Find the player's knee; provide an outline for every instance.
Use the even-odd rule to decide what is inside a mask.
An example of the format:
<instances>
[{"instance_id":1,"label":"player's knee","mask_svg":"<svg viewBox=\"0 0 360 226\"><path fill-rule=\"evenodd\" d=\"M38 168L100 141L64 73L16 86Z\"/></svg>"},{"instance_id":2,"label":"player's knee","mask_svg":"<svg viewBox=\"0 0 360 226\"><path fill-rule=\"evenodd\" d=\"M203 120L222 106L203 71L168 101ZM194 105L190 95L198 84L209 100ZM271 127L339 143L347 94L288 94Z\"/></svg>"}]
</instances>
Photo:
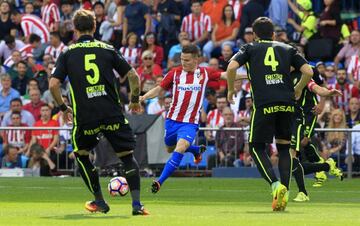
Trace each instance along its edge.
<instances>
[{"instance_id":1,"label":"player's knee","mask_svg":"<svg viewBox=\"0 0 360 226\"><path fill-rule=\"evenodd\" d=\"M176 147L176 151L181 152L179 153L183 153L189 148L190 144L189 141L186 140L181 138L177 143Z\"/></svg>"}]
</instances>

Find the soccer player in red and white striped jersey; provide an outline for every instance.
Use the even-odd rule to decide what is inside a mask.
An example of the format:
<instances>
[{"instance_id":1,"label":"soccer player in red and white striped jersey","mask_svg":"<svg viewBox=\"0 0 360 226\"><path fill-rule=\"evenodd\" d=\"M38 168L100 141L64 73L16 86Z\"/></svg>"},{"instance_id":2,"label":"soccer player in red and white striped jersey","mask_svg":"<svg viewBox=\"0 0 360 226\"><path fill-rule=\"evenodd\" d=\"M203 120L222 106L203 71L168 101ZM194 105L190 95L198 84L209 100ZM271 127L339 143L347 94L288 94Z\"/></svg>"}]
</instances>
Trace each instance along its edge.
<instances>
[{"instance_id":1,"label":"soccer player in red and white striped jersey","mask_svg":"<svg viewBox=\"0 0 360 226\"><path fill-rule=\"evenodd\" d=\"M47 27L42 20L38 17L34 15L22 15L18 12L17 11L13 11L11 15L11 18L12 22L16 24L20 24L23 31L23 34L26 39L27 40L32 33L36 34L41 37L41 43L46 43L49 41L50 37L49 31Z\"/></svg>"},{"instance_id":2,"label":"soccer player in red and white striped jersey","mask_svg":"<svg viewBox=\"0 0 360 226\"><path fill-rule=\"evenodd\" d=\"M235 18L235 20L241 21L240 20L242 11L244 4L239 0L229 0L228 2L230 6L231 4L234 10Z\"/></svg>"},{"instance_id":3,"label":"soccer player in red and white striped jersey","mask_svg":"<svg viewBox=\"0 0 360 226\"><path fill-rule=\"evenodd\" d=\"M41 16L43 21L47 26L50 31L57 31L59 27L60 19L60 12L58 6L50 0L43 0L43 5L41 9Z\"/></svg>"},{"instance_id":4,"label":"soccer player in red and white striped jersey","mask_svg":"<svg viewBox=\"0 0 360 226\"><path fill-rule=\"evenodd\" d=\"M50 46L48 46L45 50L44 54L48 54L52 56L53 60L56 61L59 55L68 48L61 40L60 37L60 33L58 32L51 32L50 37Z\"/></svg>"},{"instance_id":5,"label":"soccer player in red and white striped jersey","mask_svg":"<svg viewBox=\"0 0 360 226\"><path fill-rule=\"evenodd\" d=\"M339 96L333 97L337 108L341 108L342 109L346 112L348 111L348 106L350 98L354 97L359 98L359 89L355 86L346 82L346 70L344 69L338 69L337 74L337 83L333 85L329 85L329 89L336 89L341 91L343 96Z\"/></svg>"},{"instance_id":6,"label":"soccer player in red and white striped jersey","mask_svg":"<svg viewBox=\"0 0 360 226\"><path fill-rule=\"evenodd\" d=\"M207 40L209 35L210 34L212 25L211 24L211 18L207 15L201 12L201 2L199 1L192 1L191 8L192 13L191 13L185 17L183 19L181 27L181 32L185 32L189 34L189 38L193 43L194 44L200 44Z\"/></svg>"},{"instance_id":7,"label":"soccer player in red and white striped jersey","mask_svg":"<svg viewBox=\"0 0 360 226\"><path fill-rule=\"evenodd\" d=\"M167 117L165 128L165 142L168 153L173 152L172 156L166 164L164 169L159 179L153 182L152 187L152 192L155 193L159 191L160 187L163 183L176 169L179 165L183 157L185 152L189 152L193 154L195 158L195 163L201 162L201 154L205 149L198 146L191 145L195 138L199 125L200 111L204 97L206 85L212 80L218 80L225 77L225 73L221 73L211 69L198 66L198 60L199 52L196 45L191 44L183 47L181 55L181 67L174 68L165 76L160 85L154 88L139 99L142 101L158 96L161 91L172 90L173 98Z\"/></svg>"}]
</instances>

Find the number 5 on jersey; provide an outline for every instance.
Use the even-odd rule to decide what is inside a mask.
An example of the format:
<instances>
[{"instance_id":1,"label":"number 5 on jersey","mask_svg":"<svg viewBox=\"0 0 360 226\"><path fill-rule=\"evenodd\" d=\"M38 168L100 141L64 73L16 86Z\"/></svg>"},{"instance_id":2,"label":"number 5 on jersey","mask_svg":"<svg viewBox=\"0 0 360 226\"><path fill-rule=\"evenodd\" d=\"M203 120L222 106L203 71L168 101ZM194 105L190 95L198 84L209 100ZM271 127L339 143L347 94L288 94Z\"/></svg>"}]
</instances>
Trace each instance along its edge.
<instances>
[{"instance_id":1,"label":"number 5 on jersey","mask_svg":"<svg viewBox=\"0 0 360 226\"><path fill-rule=\"evenodd\" d=\"M90 62L96 59L96 55L94 54L86 54L84 60L85 64L85 70L88 71L92 70L93 72L93 76L89 75L86 75L86 78L88 82L92 85L98 83L100 75L98 65L97 67L96 63Z\"/></svg>"},{"instance_id":2,"label":"number 5 on jersey","mask_svg":"<svg viewBox=\"0 0 360 226\"><path fill-rule=\"evenodd\" d=\"M272 70L272 71L276 71L276 69L279 64L279 62L275 60L275 55L273 47L268 47L266 53L264 60L264 65L267 66L271 66Z\"/></svg>"}]
</instances>

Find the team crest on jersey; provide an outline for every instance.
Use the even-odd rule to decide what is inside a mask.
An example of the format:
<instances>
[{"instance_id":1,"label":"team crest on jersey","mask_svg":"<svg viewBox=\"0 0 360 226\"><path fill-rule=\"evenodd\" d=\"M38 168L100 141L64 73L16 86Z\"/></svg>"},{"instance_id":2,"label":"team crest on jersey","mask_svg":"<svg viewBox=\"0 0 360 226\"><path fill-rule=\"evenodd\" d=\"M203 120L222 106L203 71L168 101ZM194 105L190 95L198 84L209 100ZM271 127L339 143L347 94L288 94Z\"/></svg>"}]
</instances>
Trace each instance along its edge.
<instances>
[{"instance_id":1,"label":"team crest on jersey","mask_svg":"<svg viewBox=\"0 0 360 226\"><path fill-rule=\"evenodd\" d=\"M195 76L200 80L203 78L201 73L200 69L196 69L194 72L194 76Z\"/></svg>"}]
</instances>

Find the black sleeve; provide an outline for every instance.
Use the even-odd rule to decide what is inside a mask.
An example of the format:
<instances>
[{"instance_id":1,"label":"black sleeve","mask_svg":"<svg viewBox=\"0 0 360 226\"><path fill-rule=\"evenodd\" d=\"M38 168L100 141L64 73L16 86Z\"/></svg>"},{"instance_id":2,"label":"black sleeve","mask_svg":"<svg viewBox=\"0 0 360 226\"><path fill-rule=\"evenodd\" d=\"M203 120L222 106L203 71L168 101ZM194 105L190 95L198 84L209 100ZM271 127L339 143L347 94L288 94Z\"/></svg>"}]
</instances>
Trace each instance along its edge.
<instances>
[{"instance_id":1,"label":"black sleeve","mask_svg":"<svg viewBox=\"0 0 360 226\"><path fill-rule=\"evenodd\" d=\"M113 67L120 76L120 77L124 77L132 68L127 61L126 61L118 50L114 50L114 60Z\"/></svg>"},{"instance_id":2,"label":"black sleeve","mask_svg":"<svg viewBox=\"0 0 360 226\"><path fill-rule=\"evenodd\" d=\"M240 66L244 65L249 59L248 50L248 46L250 45L246 44L242 46L241 46L240 50L230 59L231 60L229 61L234 60L239 63Z\"/></svg>"},{"instance_id":3,"label":"black sleeve","mask_svg":"<svg viewBox=\"0 0 360 226\"><path fill-rule=\"evenodd\" d=\"M322 86L324 84L324 80L322 78L320 74L316 68L312 67L314 73L312 78L315 82L317 85Z\"/></svg>"},{"instance_id":4,"label":"black sleeve","mask_svg":"<svg viewBox=\"0 0 360 226\"><path fill-rule=\"evenodd\" d=\"M52 74L51 76L56 78L63 82L67 76L66 60L66 52L64 52L60 54L57 60L54 68L51 74Z\"/></svg>"},{"instance_id":5,"label":"black sleeve","mask_svg":"<svg viewBox=\"0 0 360 226\"><path fill-rule=\"evenodd\" d=\"M297 50L293 49L292 48L293 54L291 58L291 64L295 69L296 70L300 70L300 69L303 65L308 63L307 61Z\"/></svg>"}]
</instances>

